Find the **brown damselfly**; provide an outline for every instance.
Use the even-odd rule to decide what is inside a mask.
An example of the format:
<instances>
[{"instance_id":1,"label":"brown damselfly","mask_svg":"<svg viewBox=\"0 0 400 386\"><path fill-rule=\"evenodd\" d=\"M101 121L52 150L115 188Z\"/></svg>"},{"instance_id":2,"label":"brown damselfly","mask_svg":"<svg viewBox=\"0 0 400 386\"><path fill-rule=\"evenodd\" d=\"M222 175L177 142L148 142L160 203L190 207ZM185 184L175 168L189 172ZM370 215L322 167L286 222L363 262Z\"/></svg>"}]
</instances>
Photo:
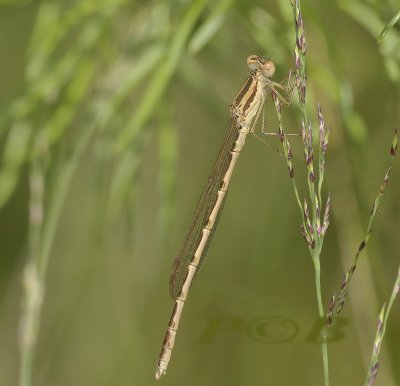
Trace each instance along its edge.
<instances>
[{"instance_id":1,"label":"brown damselfly","mask_svg":"<svg viewBox=\"0 0 400 386\"><path fill-rule=\"evenodd\" d=\"M173 263L170 281L170 294L176 300L164 339L157 366L156 376L157 380L165 373L169 362L185 300L194 277L205 257L221 213L232 173L239 155L244 145L247 134L254 133L255 124L263 110L265 100L273 94L282 104L287 105L292 88L290 78L286 83L277 83L271 80L275 70L275 65L269 60L252 54L246 59L251 74L230 107L230 122L206 187L203 192L197 206L190 226L186 233L178 253Z\"/></svg>"}]
</instances>

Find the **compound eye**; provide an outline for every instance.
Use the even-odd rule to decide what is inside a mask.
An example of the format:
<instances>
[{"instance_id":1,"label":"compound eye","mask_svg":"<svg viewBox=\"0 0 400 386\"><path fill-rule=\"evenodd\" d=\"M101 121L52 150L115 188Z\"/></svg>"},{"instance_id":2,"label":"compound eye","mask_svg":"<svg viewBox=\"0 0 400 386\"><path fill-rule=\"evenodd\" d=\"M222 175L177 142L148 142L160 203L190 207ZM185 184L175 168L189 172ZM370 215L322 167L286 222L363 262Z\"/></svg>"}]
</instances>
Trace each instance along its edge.
<instances>
[{"instance_id":1,"label":"compound eye","mask_svg":"<svg viewBox=\"0 0 400 386\"><path fill-rule=\"evenodd\" d=\"M247 59L247 64L250 71L253 71L257 69L260 69L262 66L261 61L260 63L260 58L256 55L250 55Z\"/></svg>"},{"instance_id":2,"label":"compound eye","mask_svg":"<svg viewBox=\"0 0 400 386\"><path fill-rule=\"evenodd\" d=\"M275 66L273 62L272 61L268 61L263 64L263 73L265 77L270 78L274 75L275 71Z\"/></svg>"}]
</instances>

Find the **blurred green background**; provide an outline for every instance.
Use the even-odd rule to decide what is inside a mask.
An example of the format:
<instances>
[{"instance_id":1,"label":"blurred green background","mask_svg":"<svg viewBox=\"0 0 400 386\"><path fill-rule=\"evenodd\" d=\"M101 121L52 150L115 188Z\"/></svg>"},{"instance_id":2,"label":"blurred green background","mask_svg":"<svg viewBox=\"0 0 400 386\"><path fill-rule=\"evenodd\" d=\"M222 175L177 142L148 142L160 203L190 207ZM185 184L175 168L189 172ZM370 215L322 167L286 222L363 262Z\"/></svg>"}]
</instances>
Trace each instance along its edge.
<instances>
[{"instance_id":1,"label":"blurred green background","mask_svg":"<svg viewBox=\"0 0 400 386\"><path fill-rule=\"evenodd\" d=\"M247 77L246 59L249 54L271 55L277 67L277 78L283 78L294 65L293 52L295 42L293 12L289 1L131 1L117 0L45 1L1 0L0 5L0 138L0 385L155 385L154 370L172 305L168 290L169 269L206 181L229 118L229 105ZM158 382L164 385L321 385L323 381L321 350L317 340L318 314L312 263L299 228L301 219L283 158L250 136L234 173L223 215L204 266L190 293L167 375ZM378 46L378 35L400 8L398 0L332 1L303 0L302 7L307 44L307 104L316 131L316 103L320 101L327 126L331 128L325 188L332 196L331 223L322 255L322 284L324 305L339 286L365 233L370 209L388 166L393 130L400 123L400 30L397 22ZM390 296L400 261L400 167L397 159L374 226L374 233L354 275L347 302L328 345L331 385L363 385L372 349L379 309ZM377 385L400 385L400 305L398 298L391 313L382 349ZM295 173L303 196L306 192L301 141L293 138ZM286 131L299 132L297 101L286 110Z\"/></svg>"}]
</instances>

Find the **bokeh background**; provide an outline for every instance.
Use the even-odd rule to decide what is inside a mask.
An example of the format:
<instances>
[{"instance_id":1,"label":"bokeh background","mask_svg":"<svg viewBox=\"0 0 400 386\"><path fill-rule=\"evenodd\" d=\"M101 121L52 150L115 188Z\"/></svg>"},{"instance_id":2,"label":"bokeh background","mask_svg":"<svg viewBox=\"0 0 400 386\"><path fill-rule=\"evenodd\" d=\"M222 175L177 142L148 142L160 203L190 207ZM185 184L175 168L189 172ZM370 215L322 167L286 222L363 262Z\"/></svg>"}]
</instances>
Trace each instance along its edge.
<instances>
[{"instance_id":1,"label":"bokeh background","mask_svg":"<svg viewBox=\"0 0 400 386\"><path fill-rule=\"evenodd\" d=\"M277 78L283 78L294 65L293 54L295 39L292 7L289 1L200 0L186 1L136 1L113 0L47 1L1 0L0 11L0 385L85 385L153 385L156 361L173 304L168 289L170 267L208 175L228 121L229 105L247 77L246 58L249 54L271 55L277 67ZM250 136L235 170L224 212L206 261L190 292L168 373L159 382L164 385L322 385L323 378L313 266L300 231L301 218L283 158ZM307 44L307 102L315 130L317 100L321 105L327 126L331 128L324 191L332 195L331 223L322 252L322 284L324 305L338 289L367 227L370 210L389 163L389 151L394 129L400 125L400 31L398 22L378 45L379 34L399 9L398 0L301 1ZM379 312L391 293L400 262L400 165L397 159L374 226L374 232L355 273L344 310L330 338L329 355L331 385L363 385L368 368ZM382 349L377 385L400 386L400 304L398 298L390 316ZM307 192L301 141L293 138L295 169L301 195ZM286 131L298 132L300 126L296 96L285 117ZM278 148L276 137L267 140Z\"/></svg>"}]
</instances>

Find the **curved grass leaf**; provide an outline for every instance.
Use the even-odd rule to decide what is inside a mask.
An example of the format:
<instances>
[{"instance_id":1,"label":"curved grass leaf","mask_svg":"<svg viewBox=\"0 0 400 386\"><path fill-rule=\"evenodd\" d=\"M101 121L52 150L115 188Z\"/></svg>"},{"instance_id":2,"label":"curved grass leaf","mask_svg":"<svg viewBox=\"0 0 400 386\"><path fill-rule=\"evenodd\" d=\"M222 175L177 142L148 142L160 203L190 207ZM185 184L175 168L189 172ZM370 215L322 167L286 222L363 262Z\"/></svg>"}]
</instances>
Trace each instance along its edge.
<instances>
[{"instance_id":1,"label":"curved grass leaf","mask_svg":"<svg viewBox=\"0 0 400 386\"><path fill-rule=\"evenodd\" d=\"M397 22L400 18L400 8L395 15L393 17L385 26L381 32L378 38L378 44L381 44L382 40L383 40L389 31Z\"/></svg>"}]
</instances>

